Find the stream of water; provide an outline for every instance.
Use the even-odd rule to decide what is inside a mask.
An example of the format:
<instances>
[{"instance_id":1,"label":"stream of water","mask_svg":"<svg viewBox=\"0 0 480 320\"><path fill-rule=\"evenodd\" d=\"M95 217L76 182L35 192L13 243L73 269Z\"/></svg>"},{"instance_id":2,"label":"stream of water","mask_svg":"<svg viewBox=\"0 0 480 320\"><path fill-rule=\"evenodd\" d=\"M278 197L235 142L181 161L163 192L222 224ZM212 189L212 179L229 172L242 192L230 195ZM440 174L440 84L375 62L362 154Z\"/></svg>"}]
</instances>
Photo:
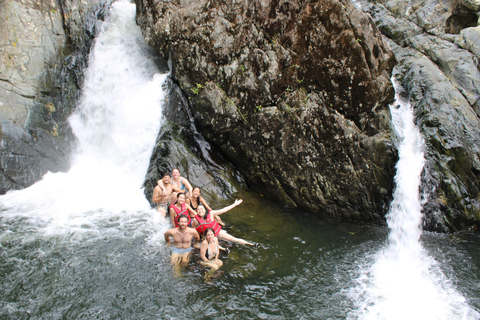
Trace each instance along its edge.
<instances>
[{"instance_id":1,"label":"stream of water","mask_svg":"<svg viewBox=\"0 0 480 320\"><path fill-rule=\"evenodd\" d=\"M418 192L419 177L423 166L423 142L414 124L409 105L398 100L392 111L400 139L395 198L388 216L388 227L328 222L306 212L285 208L247 191L235 196L245 199L242 205L223 215L223 219L234 226L230 234L261 244L258 248L226 243L232 252L221 257L225 264L210 284L204 284L205 269L198 264L199 257L196 251L182 277L175 277L170 264L170 252L163 239L163 233L171 226L151 209L141 187L162 118L163 85L166 75L161 73L152 49L147 46L135 21L135 6L127 2L116 2L112 7L92 50L81 101L70 121L78 142L77 154L70 172L45 175L43 180L24 190L10 192L0 198L0 319L212 319L446 319L480 319L480 239L473 235L454 236L420 232L421 208ZM212 204L215 209L230 204L232 200Z\"/></svg>"}]
</instances>

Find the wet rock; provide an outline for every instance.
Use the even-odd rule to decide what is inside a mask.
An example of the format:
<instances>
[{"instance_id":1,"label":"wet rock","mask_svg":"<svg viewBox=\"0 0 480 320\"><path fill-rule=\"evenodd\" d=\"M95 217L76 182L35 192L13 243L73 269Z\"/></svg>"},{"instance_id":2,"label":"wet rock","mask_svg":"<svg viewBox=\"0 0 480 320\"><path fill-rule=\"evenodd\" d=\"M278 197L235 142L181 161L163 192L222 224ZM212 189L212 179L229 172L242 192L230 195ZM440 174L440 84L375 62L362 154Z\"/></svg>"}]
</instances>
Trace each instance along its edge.
<instances>
[{"instance_id":1,"label":"wet rock","mask_svg":"<svg viewBox=\"0 0 480 320\"><path fill-rule=\"evenodd\" d=\"M22 131L23 135L2 135L0 167L0 190L19 189L31 185L47 172L68 169L69 154L74 143L70 128L66 120L75 107L83 80L83 70L86 66L88 54L99 19L103 19L104 2L72 0L56 2L46 1L3 1L0 6L0 118L3 128L9 128L7 132L13 132L12 126L18 127L15 131ZM25 138L16 140L20 136Z\"/></svg>"},{"instance_id":2,"label":"wet rock","mask_svg":"<svg viewBox=\"0 0 480 320\"><path fill-rule=\"evenodd\" d=\"M358 10L350 2L326 1L313 3L282 1L195 1L185 2L171 1L153 2L137 0L137 21L142 28L147 42L159 51L169 62L173 76L178 82L189 99L192 114L203 135L229 160L241 171L250 187L272 198L294 206L299 206L326 216L357 220L382 221L391 195L396 152L391 142L390 120L387 105L394 100L390 74L394 62L392 53L370 17Z\"/></svg>"},{"instance_id":3,"label":"wet rock","mask_svg":"<svg viewBox=\"0 0 480 320\"><path fill-rule=\"evenodd\" d=\"M474 1L429 0L421 2L391 0L382 2L357 2L363 10L370 13L384 35L391 39L390 43L398 63L395 77L399 80L406 91L406 95L414 108L419 127L426 140L426 167L423 173L423 183L421 192L426 200L424 207L425 217L425 228L430 230L453 231L474 227L480 225L480 142L479 95L480 83L477 17L479 9L478 3ZM423 14L430 11L430 15Z\"/></svg>"}]
</instances>

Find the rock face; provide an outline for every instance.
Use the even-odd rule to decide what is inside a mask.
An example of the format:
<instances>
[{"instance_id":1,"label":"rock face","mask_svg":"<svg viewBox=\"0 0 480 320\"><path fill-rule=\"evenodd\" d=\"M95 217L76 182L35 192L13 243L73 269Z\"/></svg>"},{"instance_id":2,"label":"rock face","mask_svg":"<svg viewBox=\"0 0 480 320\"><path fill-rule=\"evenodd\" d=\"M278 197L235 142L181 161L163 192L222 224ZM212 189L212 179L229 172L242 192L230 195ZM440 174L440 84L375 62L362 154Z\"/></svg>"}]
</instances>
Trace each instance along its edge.
<instances>
[{"instance_id":1,"label":"rock face","mask_svg":"<svg viewBox=\"0 0 480 320\"><path fill-rule=\"evenodd\" d=\"M390 75L394 62L392 53L371 18L349 3L331 0L312 3L305 1L233 1L151 1L137 0L137 21L142 28L147 42L158 50L169 62L173 76L188 96L194 117L204 136L216 146L244 175L250 187L272 198L332 217L360 220L382 220L390 199L396 154L392 141L389 115L387 104L393 101L393 91Z\"/></svg>"},{"instance_id":2,"label":"rock face","mask_svg":"<svg viewBox=\"0 0 480 320\"><path fill-rule=\"evenodd\" d=\"M396 77L404 88L408 98L414 108L418 124L426 140L426 167L423 174L424 182L422 191L428 201L424 207L426 217L424 226L428 229L454 231L480 225L480 75L479 67L480 50L480 27L476 27L480 8L480 2L471 0L452 1L448 0L404 1L387 1L357 2L363 10L371 14L382 33L390 39L390 44L398 62Z\"/></svg>"},{"instance_id":3,"label":"rock face","mask_svg":"<svg viewBox=\"0 0 480 320\"><path fill-rule=\"evenodd\" d=\"M212 147L197 130L193 123L189 109L185 107L187 101L181 89L171 79L167 82L168 90L165 101L165 117L168 121L161 129L157 138L145 179L144 188L145 195L152 205L152 194L158 180L162 178L164 172L170 172L174 168L178 168L183 176L191 183L192 187L200 187L202 195L208 203L215 203L219 200L225 200L242 187L245 187L245 182L241 174Z\"/></svg>"},{"instance_id":4,"label":"rock face","mask_svg":"<svg viewBox=\"0 0 480 320\"><path fill-rule=\"evenodd\" d=\"M102 17L105 2L91 1L60 1L59 5L54 1L4 1L0 3L0 135L0 193L12 189L19 189L31 185L49 171L67 170L68 166L68 158L72 144L72 137L68 126L65 121L75 106L83 79L83 71L94 34L97 20Z\"/></svg>"}]
</instances>

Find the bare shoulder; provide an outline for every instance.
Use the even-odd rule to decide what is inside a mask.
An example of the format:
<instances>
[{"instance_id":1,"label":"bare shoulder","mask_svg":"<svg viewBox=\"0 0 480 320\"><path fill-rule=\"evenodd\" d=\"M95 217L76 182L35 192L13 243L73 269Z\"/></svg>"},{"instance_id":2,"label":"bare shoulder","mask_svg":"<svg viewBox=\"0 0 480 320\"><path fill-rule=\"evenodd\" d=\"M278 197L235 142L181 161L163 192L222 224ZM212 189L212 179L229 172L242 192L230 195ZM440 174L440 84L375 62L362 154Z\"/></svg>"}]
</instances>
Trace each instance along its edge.
<instances>
[{"instance_id":1,"label":"bare shoulder","mask_svg":"<svg viewBox=\"0 0 480 320\"><path fill-rule=\"evenodd\" d=\"M165 232L165 235L172 235L176 232L177 228L173 228L168 230Z\"/></svg>"}]
</instances>

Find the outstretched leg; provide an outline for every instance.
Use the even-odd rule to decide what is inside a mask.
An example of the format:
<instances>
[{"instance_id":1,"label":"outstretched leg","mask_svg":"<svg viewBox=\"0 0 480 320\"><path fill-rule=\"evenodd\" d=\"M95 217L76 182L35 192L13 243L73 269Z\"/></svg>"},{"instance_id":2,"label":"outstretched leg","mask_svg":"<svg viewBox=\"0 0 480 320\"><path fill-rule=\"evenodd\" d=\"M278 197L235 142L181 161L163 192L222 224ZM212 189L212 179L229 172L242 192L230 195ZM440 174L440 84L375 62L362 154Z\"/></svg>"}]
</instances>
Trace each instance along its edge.
<instances>
[{"instance_id":1,"label":"outstretched leg","mask_svg":"<svg viewBox=\"0 0 480 320\"><path fill-rule=\"evenodd\" d=\"M242 239L234 237L223 230L222 229L218 235L218 237L229 241L236 242L241 244L245 244L253 246L255 244L246 241Z\"/></svg>"}]
</instances>

